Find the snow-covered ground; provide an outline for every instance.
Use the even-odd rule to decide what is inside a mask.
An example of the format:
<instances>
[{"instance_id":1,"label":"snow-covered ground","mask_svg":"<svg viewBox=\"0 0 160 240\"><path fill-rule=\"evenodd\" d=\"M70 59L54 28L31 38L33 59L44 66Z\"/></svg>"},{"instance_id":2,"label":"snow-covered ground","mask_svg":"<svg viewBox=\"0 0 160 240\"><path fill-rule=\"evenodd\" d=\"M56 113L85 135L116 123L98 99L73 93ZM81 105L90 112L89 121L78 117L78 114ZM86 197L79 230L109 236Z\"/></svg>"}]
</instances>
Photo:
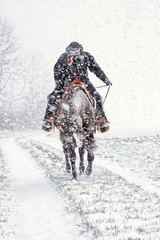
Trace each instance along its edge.
<instances>
[{"instance_id":1,"label":"snow-covered ground","mask_svg":"<svg viewBox=\"0 0 160 240\"><path fill-rule=\"evenodd\" d=\"M133 240L160 240L160 165L159 161L160 157L160 135L144 137L110 137L106 134L96 134L97 148L93 168L93 173L91 177L79 176L77 181L73 180L70 174L65 173L65 163L61 145L57 130L53 133L35 132L21 133L17 134L2 132L0 134L1 139L0 144L0 179L0 204L1 208L0 215L0 236L4 239L26 240L35 239L45 240L52 239L59 240L68 239L72 240L79 239Z\"/></svg>"},{"instance_id":2,"label":"snow-covered ground","mask_svg":"<svg viewBox=\"0 0 160 240\"><path fill-rule=\"evenodd\" d=\"M11 137L12 138L3 138L0 145L1 151L2 180L1 185L2 196L1 203L2 208L1 215L1 236L5 238L22 240L23 239L29 240L36 239L65 239L76 239L79 230L76 229L75 225L81 224L74 217L66 213L64 200L58 194L51 186L50 180L46 178L43 172L36 164L31 155L21 148L17 143L16 139ZM8 197L2 197L4 196L10 196Z\"/></svg>"},{"instance_id":3,"label":"snow-covered ground","mask_svg":"<svg viewBox=\"0 0 160 240\"><path fill-rule=\"evenodd\" d=\"M111 130L106 134L97 136L97 149L95 156L92 177L79 177L77 181L73 181L70 175L66 174L64 157L57 132L49 134L42 132L15 133L6 131L0 132L0 239L11 240L51 240L75 239L122 240L160 240L160 134L160 127L159 123L160 115L159 107L160 97L160 83L159 79L160 73L160 5L159 0L143 0L139 1L133 0L128 1L124 0L101 1L93 0L71 1L61 0L29 0L25 1L13 0L0 0L0 17L6 16L9 21L14 24L17 38L23 46L21 50L24 57L29 52L39 52L44 54L48 62L47 69L50 73L50 82L44 77L42 79L46 86L43 90L44 97L42 101L46 101L47 94L51 93L52 69L58 58L72 41L79 41L84 47L85 51L89 51L95 58L113 84L104 107L106 113L111 125ZM98 87L103 83L89 72L89 77L94 86ZM98 88L99 93L104 97L106 93L106 88ZM9 80L9 89L13 92L14 82ZM24 79L20 79L21 84Z\"/></svg>"}]
</instances>

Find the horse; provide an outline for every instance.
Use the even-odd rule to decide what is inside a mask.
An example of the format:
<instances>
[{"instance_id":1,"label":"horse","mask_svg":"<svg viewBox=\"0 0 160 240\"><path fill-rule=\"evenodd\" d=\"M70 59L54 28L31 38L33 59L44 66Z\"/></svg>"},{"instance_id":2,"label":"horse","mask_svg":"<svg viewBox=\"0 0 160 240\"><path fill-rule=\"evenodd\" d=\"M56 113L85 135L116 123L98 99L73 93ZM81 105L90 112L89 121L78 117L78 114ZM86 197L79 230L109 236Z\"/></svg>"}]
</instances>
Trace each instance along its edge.
<instances>
[{"instance_id":1,"label":"horse","mask_svg":"<svg viewBox=\"0 0 160 240\"><path fill-rule=\"evenodd\" d=\"M94 155L95 143L94 133L96 133L97 117L94 101L84 84L78 80L74 80L74 81L67 85L66 89L63 95L56 114L54 125L59 129L60 134L60 138L63 147L63 151L65 155L66 167L67 172L72 174L73 179L77 179L76 166L76 155L75 148L78 147L79 149L79 155L80 159L79 168L79 175L83 174L90 175L92 172L92 164L94 159ZM85 171L84 162L84 154L87 150L87 155L88 165Z\"/></svg>"}]
</instances>

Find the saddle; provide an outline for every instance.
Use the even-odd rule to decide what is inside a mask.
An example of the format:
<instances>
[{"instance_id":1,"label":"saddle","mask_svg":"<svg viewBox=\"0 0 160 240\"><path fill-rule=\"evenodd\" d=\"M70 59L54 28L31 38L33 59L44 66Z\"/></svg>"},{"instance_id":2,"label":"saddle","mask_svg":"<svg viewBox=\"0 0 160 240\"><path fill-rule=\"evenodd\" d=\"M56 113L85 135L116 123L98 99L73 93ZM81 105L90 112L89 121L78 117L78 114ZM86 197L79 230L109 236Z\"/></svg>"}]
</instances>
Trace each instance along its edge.
<instances>
[{"instance_id":1,"label":"saddle","mask_svg":"<svg viewBox=\"0 0 160 240\"><path fill-rule=\"evenodd\" d=\"M71 82L67 85L66 90L66 91L72 86L76 86L74 85L81 86L83 90L88 98L93 107L96 109L94 102L95 101L93 97L89 92L86 85L84 85L86 84L78 80L78 76L76 76L74 81ZM99 131L99 132L103 133L108 131L110 127L109 126L100 116L98 112L99 111L96 111L97 119L97 128Z\"/></svg>"},{"instance_id":2,"label":"saddle","mask_svg":"<svg viewBox=\"0 0 160 240\"><path fill-rule=\"evenodd\" d=\"M78 85L77 86L77 87L80 86L85 93L89 100L91 104L95 109L95 110L97 117L97 126L99 131L101 132L105 132L109 130L109 125L106 123L104 121L99 115L98 111L96 111L95 102L94 98L93 97L89 92L86 85L83 82L79 81L78 76L76 76L74 81L70 82L66 87L65 94L63 94L62 99L61 101L63 102L68 95L70 91L72 91L72 86ZM49 130L44 129L45 124L48 122L50 122L51 126L51 129L49 131L52 131L55 124L56 127L58 127L58 124L56 124L56 120L54 121L54 117L55 118L57 117L53 115L55 114L51 114L50 118L46 120L44 124L43 123L42 128L46 131L48 131ZM101 129L101 125L103 124L107 126L107 130L103 131ZM67 92L68 94L66 94ZM60 112L59 114L61 114ZM54 123L53 125L53 121Z\"/></svg>"},{"instance_id":3,"label":"saddle","mask_svg":"<svg viewBox=\"0 0 160 240\"><path fill-rule=\"evenodd\" d=\"M93 107L94 105L94 99L90 93L89 92L86 85L84 85L86 84L78 80L78 77L76 76L74 81L73 81L69 83L68 84L66 87L66 88L65 92L69 90L69 88L76 85L81 87L85 93L89 100ZM63 94L62 98L63 100L63 96L64 96Z\"/></svg>"}]
</instances>

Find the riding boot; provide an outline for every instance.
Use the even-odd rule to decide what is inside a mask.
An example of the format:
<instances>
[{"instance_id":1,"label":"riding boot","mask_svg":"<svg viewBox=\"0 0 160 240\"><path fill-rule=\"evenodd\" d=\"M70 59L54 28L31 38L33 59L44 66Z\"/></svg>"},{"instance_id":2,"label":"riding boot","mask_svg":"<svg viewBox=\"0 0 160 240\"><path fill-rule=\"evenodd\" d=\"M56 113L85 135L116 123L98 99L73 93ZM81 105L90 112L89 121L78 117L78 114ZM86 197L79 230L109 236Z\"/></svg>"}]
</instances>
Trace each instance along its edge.
<instances>
[{"instance_id":1,"label":"riding boot","mask_svg":"<svg viewBox=\"0 0 160 240\"><path fill-rule=\"evenodd\" d=\"M50 106L50 104L48 104L45 115L43 121L45 121L51 117L55 112L56 110L56 106Z\"/></svg>"},{"instance_id":2,"label":"riding boot","mask_svg":"<svg viewBox=\"0 0 160 240\"><path fill-rule=\"evenodd\" d=\"M48 132L50 132L53 128L53 124L47 120L48 121L44 121L46 122L42 125L42 129Z\"/></svg>"},{"instance_id":3,"label":"riding boot","mask_svg":"<svg viewBox=\"0 0 160 240\"><path fill-rule=\"evenodd\" d=\"M101 109L99 113L99 117L105 121L103 122L110 123L107 118L103 109Z\"/></svg>"},{"instance_id":4,"label":"riding boot","mask_svg":"<svg viewBox=\"0 0 160 240\"><path fill-rule=\"evenodd\" d=\"M101 110L98 117L98 128L101 133L107 132L109 129L109 125L108 124L109 122L105 114L103 109L101 109Z\"/></svg>"},{"instance_id":5,"label":"riding boot","mask_svg":"<svg viewBox=\"0 0 160 240\"><path fill-rule=\"evenodd\" d=\"M42 126L42 129L48 132L52 131L54 127L54 118L55 112L56 110L53 111L53 112L49 114L49 112L46 112L46 114L44 118L44 122L45 121Z\"/></svg>"}]
</instances>

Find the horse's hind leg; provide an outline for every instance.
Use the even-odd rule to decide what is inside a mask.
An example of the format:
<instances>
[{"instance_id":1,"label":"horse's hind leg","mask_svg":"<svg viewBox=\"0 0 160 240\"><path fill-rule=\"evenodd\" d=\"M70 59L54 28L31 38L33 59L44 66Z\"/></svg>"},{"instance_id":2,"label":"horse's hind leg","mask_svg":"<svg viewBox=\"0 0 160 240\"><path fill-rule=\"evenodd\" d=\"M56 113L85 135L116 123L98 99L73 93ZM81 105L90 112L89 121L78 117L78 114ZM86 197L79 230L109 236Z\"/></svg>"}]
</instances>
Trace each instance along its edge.
<instances>
[{"instance_id":1,"label":"horse's hind leg","mask_svg":"<svg viewBox=\"0 0 160 240\"><path fill-rule=\"evenodd\" d=\"M78 178L77 177L75 162L76 162L76 154L74 149L72 148L68 149L66 150L68 151L64 151L66 160L66 169L69 174L72 167L72 174L74 179ZM71 167L70 165L71 162Z\"/></svg>"},{"instance_id":2,"label":"horse's hind leg","mask_svg":"<svg viewBox=\"0 0 160 240\"><path fill-rule=\"evenodd\" d=\"M84 156L85 150L83 145L80 149L79 147L79 150L80 162L79 169L80 175L84 173Z\"/></svg>"},{"instance_id":3,"label":"horse's hind leg","mask_svg":"<svg viewBox=\"0 0 160 240\"><path fill-rule=\"evenodd\" d=\"M67 140L72 138L68 138L66 134L62 132L60 132L60 138L63 145L63 151L65 155L66 163L66 168L67 172L70 172L72 166L72 174L74 179L76 179L77 176L76 171L75 163L76 161L75 144L74 142L71 143ZM71 167L70 165L71 162Z\"/></svg>"},{"instance_id":4,"label":"horse's hind leg","mask_svg":"<svg viewBox=\"0 0 160 240\"><path fill-rule=\"evenodd\" d=\"M92 165L94 158L94 153L93 148L89 148L88 151L87 160L88 158L88 165L85 172L87 174L85 175L90 175L92 172Z\"/></svg>"},{"instance_id":5,"label":"horse's hind leg","mask_svg":"<svg viewBox=\"0 0 160 240\"><path fill-rule=\"evenodd\" d=\"M67 173L70 173L71 172L71 168L69 159L69 155L68 152L65 152L66 165L66 169Z\"/></svg>"},{"instance_id":6,"label":"horse's hind leg","mask_svg":"<svg viewBox=\"0 0 160 240\"><path fill-rule=\"evenodd\" d=\"M76 156L75 149L72 148L70 154L70 158L72 169L72 174L74 179L78 178L77 177L76 168L75 164L76 162Z\"/></svg>"}]
</instances>

